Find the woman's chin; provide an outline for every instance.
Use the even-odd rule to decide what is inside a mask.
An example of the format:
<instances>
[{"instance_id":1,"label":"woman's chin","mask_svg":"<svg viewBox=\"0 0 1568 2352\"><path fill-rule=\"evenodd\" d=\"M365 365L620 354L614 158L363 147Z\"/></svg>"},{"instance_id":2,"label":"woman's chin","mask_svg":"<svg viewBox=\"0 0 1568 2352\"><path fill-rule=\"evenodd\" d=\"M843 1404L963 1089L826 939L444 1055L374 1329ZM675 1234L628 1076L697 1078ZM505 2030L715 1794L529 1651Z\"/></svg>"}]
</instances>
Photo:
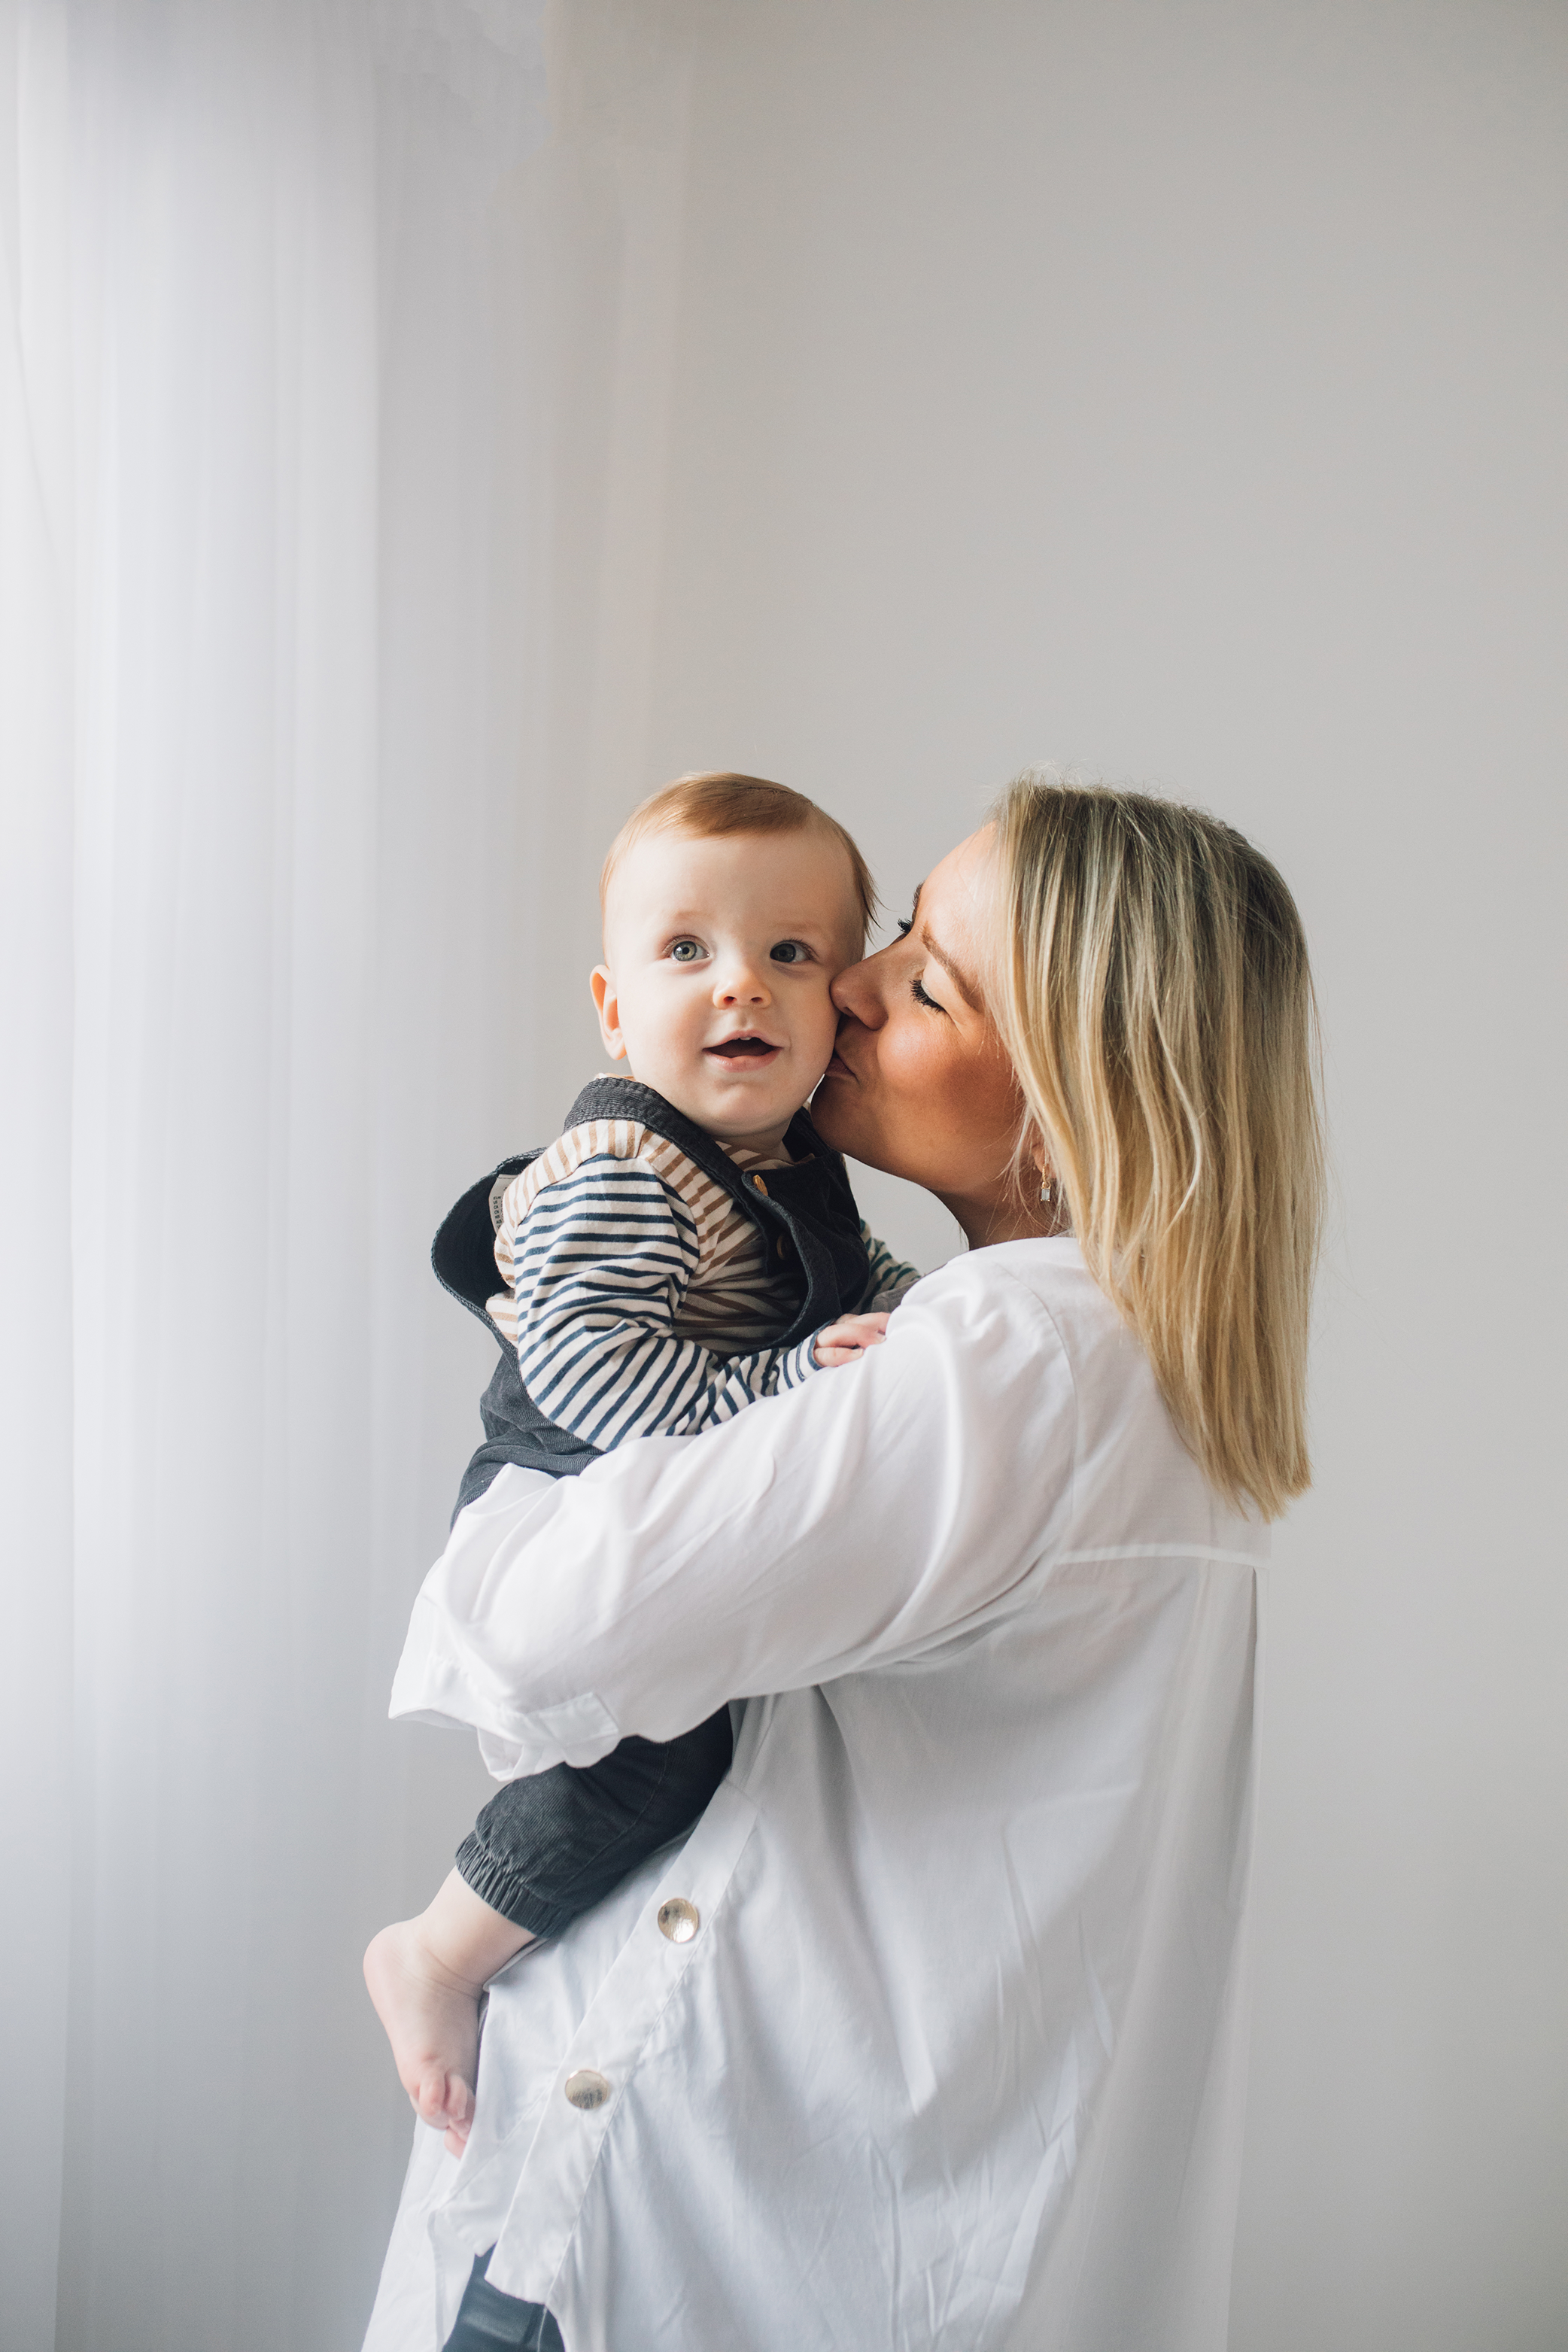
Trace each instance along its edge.
<instances>
[{"instance_id":1,"label":"woman's chin","mask_svg":"<svg viewBox=\"0 0 1568 2352\"><path fill-rule=\"evenodd\" d=\"M853 1078L828 1072L819 1085L810 1105L812 1121L820 1138L831 1149L870 1166L882 1166L873 1121L868 1119Z\"/></svg>"}]
</instances>

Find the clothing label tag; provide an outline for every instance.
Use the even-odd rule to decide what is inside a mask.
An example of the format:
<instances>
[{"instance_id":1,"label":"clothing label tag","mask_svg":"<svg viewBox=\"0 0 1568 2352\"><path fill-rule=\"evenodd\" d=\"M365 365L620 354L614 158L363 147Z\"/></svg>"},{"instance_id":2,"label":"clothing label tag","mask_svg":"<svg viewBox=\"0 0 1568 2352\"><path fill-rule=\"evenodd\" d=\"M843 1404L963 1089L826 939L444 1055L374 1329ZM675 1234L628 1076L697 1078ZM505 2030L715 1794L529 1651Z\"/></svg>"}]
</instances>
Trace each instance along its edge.
<instances>
[{"instance_id":1,"label":"clothing label tag","mask_svg":"<svg viewBox=\"0 0 1568 2352\"><path fill-rule=\"evenodd\" d=\"M503 1218L503 1203L506 1192L515 1179L515 1171L511 1173L504 1172L497 1177L489 1195L489 1205L493 1231L500 1233Z\"/></svg>"}]
</instances>

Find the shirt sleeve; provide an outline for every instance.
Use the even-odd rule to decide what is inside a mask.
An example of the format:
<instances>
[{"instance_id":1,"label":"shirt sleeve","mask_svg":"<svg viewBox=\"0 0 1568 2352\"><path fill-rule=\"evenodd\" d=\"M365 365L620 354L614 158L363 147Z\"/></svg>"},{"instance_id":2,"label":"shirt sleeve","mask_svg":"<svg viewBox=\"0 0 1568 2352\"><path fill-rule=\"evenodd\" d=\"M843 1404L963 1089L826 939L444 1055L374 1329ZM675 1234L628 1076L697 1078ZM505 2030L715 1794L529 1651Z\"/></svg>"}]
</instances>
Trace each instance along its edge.
<instances>
[{"instance_id":1,"label":"shirt sleeve","mask_svg":"<svg viewBox=\"0 0 1568 2352\"><path fill-rule=\"evenodd\" d=\"M862 1311L889 1311L898 1306L910 1289L921 1279L921 1270L907 1262L898 1261L886 1244L872 1234L863 1220L859 1231L868 1254L869 1271L862 1303Z\"/></svg>"},{"instance_id":2,"label":"shirt sleeve","mask_svg":"<svg viewBox=\"0 0 1568 2352\"><path fill-rule=\"evenodd\" d=\"M553 1422L604 1451L642 1435L684 1435L721 1425L755 1400L799 1385L816 1370L811 1341L723 1358L677 1334L673 1318L698 1267L699 1240L695 1219L678 1192L643 1164L605 1155L591 1158L537 1193L512 1242L520 1372L530 1395Z\"/></svg>"},{"instance_id":3,"label":"shirt sleeve","mask_svg":"<svg viewBox=\"0 0 1568 2352\"><path fill-rule=\"evenodd\" d=\"M983 1286L939 1274L893 1319L887 1342L854 1364L745 1412L700 1440L650 1439L626 1444L574 1479L552 1480L509 1469L462 1515L420 1595L394 1694L393 1713L476 1726L490 1769L503 1780L561 1762L589 1764L627 1733L668 1740L731 1698L805 1686L920 1653L1018 1605L1017 1589L1045 1556L1071 1490L1076 1409L1072 1379L1055 1324L1037 1296L1011 1277Z\"/></svg>"}]
</instances>

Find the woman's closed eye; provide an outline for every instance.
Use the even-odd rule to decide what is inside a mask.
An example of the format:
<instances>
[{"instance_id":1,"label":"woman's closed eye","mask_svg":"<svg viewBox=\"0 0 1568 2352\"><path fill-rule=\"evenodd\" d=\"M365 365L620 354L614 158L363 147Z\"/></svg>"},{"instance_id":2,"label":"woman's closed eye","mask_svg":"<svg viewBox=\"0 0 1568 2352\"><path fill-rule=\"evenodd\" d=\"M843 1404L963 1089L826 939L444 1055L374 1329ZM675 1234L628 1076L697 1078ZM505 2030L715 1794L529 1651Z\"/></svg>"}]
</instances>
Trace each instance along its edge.
<instances>
[{"instance_id":1,"label":"woman's closed eye","mask_svg":"<svg viewBox=\"0 0 1568 2352\"><path fill-rule=\"evenodd\" d=\"M911 981L911 992L916 1003L925 1008L945 1013L945 1008L928 993L922 984L922 977L917 973ZM912 919L897 919L899 930L901 937L908 937L912 929Z\"/></svg>"}]
</instances>

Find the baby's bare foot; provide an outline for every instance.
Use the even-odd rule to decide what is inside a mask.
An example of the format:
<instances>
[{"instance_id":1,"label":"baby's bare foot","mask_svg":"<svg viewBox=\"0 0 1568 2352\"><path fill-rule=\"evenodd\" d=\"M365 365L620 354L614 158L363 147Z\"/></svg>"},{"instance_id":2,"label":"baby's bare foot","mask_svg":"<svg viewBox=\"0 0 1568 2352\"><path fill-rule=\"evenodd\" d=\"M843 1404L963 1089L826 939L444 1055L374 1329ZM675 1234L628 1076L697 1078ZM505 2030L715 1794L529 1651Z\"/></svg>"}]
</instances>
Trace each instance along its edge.
<instances>
[{"instance_id":1,"label":"baby's bare foot","mask_svg":"<svg viewBox=\"0 0 1568 2352\"><path fill-rule=\"evenodd\" d=\"M364 1956L364 1974L373 2000L391 2042L399 2076L423 2122L444 2130L445 2146L455 2155L462 2154L473 2118L480 1995L486 1984L531 1940L531 1934L486 1904L454 1869L419 1917L386 1927L374 1938Z\"/></svg>"},{"instance_id":2,"label":"baby's bare foot","mask_svg":"<svg viewBox=\"0 0 1568 2352\"><path fill-rule=\"evenodd\" d=\"M395 1923L378 1933L365 1950L363 1969L371 1998L390 2041L398 2075L422 2121L444 2131L444 2143L451 2153L461 2155L473 2118L478 2043L479 1999L483 1986L456 1973L431 1947L422 1919Z\"/></svg>"}]
</instances>

